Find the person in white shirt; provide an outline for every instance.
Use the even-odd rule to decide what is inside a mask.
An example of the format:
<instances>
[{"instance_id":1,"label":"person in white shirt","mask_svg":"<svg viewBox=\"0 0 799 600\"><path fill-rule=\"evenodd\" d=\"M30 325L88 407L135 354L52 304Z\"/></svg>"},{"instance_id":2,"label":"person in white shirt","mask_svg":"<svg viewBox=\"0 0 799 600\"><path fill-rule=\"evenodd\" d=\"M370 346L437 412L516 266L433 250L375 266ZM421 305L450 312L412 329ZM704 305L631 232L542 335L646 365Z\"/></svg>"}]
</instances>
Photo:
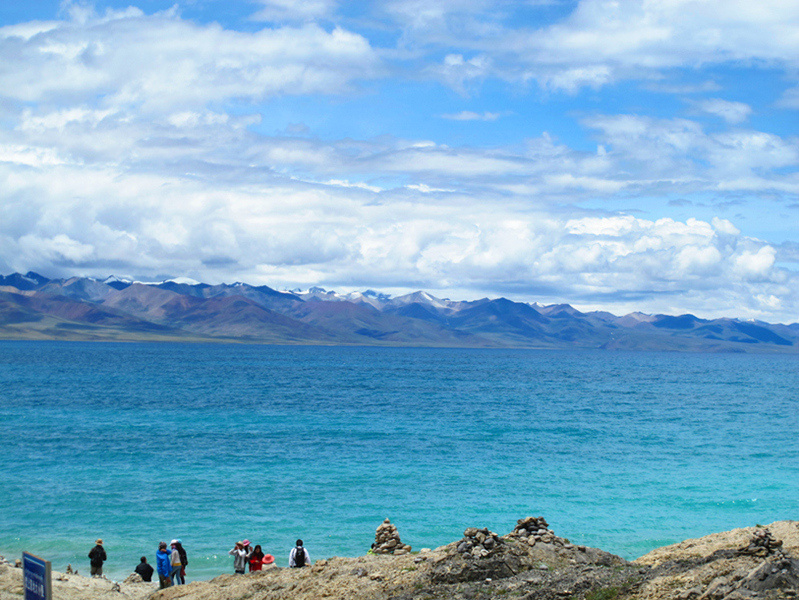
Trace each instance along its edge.
<instances>
[{"instance_id":1,"label":"person in white shirt","mask_svg":"<svg viewBox=\"0 0 799 600\"><path fill-rule=\"evenodd\" d=\"M296 546L291 550L289 557L289 567L293 568L309 566L310 564L310 557L308 551L304 548L302 539L298 539L296 542Z\"/></svg>"}]
</instances>

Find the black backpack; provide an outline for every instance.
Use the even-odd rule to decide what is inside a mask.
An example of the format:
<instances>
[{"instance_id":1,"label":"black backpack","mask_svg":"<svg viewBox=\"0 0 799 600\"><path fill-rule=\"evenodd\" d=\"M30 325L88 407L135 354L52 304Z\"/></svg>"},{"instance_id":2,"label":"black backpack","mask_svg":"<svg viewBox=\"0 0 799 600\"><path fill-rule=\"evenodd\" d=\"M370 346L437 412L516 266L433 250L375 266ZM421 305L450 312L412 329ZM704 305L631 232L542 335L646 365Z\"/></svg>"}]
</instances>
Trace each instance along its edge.
<instances>
[{"instance_id":1,"label":"black backpack","mask_svg":"<svg viewBox=\"0 0 799 600\"><path fill-rule=\"evenodd\" d=\"M295 549L295 553L294 562L296 567L305 567L305 552L303 546L296 546Z\"/></svg>"}]
</instances>

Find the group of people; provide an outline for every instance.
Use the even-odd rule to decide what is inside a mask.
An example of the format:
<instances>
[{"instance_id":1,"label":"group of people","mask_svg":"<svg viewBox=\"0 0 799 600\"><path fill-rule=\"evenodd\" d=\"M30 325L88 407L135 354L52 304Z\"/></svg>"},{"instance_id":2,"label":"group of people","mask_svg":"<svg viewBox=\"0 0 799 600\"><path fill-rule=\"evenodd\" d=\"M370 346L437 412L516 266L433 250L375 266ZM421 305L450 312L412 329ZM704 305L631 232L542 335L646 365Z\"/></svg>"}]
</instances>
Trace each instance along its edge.
<instances>
[{"instance_id":1,"label":"group of people","mask_svg":"<svg viewBox=\"0 0 799 600\"><path fill-rule=\"evenodd\" d=\"M185 570L188 564L187 553L183 547L180 539L172 539L169 551L166 542L160 542L156 555L156 570L147 561L146 556L142 556L139 563L134 569L145 582L151 582L154 571L158 573L161 589L172 585L185 584ZM88 554L90 561L91 573L92 577L102 577L103 564L108 558L101 539L97 539L95 547Z\"/></svg>"},{"instance_id":2,"label":"group of people","mask_svg":"<svg viewBox=\"0 0 799 600\"><path fill-rule=\"evenodd\" d=\"M154 572L158 574L161 589L174 585L185 584L185 570L188 564L187 554L180 539L172 539L168 546L166 542L160 542L156 554L156 568L149 564L146 557L142 556L135 570L145 582L151 582ZM228 553L234 557L234 572L241 575L248 571L259 571L275 562L274 555L263 553L261 545L251 546L250 540L239 541ZM101 539L97 539L95 547L89 552L91 571L92 576L102 577L103 563L108 559ZM310 565L310 555L299 538L289 554L289 567L298 568Z\"/></svg>"},{"instance_id":3,"label":"group of people","mask_svg":"<svg viewBox=\"0 0 799 600\"><path fill-rule=\"evenodd\" d=\"M161 589L174 585L185 584L185 569L188 564L187 554L180 539L175 539L170 542L170 550L165 542L160 542L156 555L156 570L147 561L146 556L142 556L135 570L145 582L151 582L153 574L157 571Z\"/></svg>"},{"instance_id":4,"label":"group of people","mask_svg":"<svg viewBox=\"0 0 799 600\"><path fill-rule=\"evenodd\" d=\"M159 546L156 554L156 570L158 574L161 589L174 585L185 584L185 569L188 564L187 554L180 539L172 539L168 548L166 542L159 542ZM142 560L146 563L146 558L142 556Z\"/></svg>"},{"instance_id":5,"label":"group of people","mask_svg":"<svg viewBox=\"0 0 799 600\"><path fill-rule=\"evenodd\" d=\"M244 574L248 568L250 572L255 571L260 571L264 566L268 566L274 563L274 556L264 553L260 544L252 546L249 540L246 539L235 543L235 547L228 552L234 557L234 572L237 574Z\"/></svg>"},{"instance_id":6,"label":"group of people","mask_svg":"<svg viewBox=\"0 0 799 600\"><path fill-rule=\"evenodd\" d=\"M229 550L229 554L234 557L234 572L237 574L244 574L249 567L249 572L262 570L264 566L268 566L274 564L274 557L270 554L264 554L260 545L251 546L250 541L246 539L236 543L233 549ZM302 567L310 565L310 557L306 548L304 548L302 539L297 539L295 547L289 552L289 568Z\"/></svg>"}]
</instances>

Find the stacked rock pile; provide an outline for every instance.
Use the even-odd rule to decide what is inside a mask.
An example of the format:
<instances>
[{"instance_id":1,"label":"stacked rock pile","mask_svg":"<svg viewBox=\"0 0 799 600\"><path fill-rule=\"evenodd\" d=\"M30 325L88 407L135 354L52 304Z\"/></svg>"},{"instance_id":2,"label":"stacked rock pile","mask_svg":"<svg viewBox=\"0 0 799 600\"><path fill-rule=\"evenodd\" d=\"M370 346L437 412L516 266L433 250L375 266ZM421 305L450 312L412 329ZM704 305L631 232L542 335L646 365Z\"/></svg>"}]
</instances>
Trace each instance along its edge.
<instances>
[{"instance_id":1,"label":"stacked rock pile","mask_svg":"<svg viewBox=\"0 0 799 600\"><path fill-rule=\"evenodd\" d=\"M387 518L377 527L375 537L375 545L372 551L376 554L384 554L403 555L411 552L411 546L402 543L396 527Z\"/></svg>"},{"instance_id":2,"label":"stacked rock pile","mask_svg":"<svg viewBox=\"0 0 799 600\"><path fill-rule=\"evenodd\" d=\"M476 558L484 558L488 557L498 550L503 543L502 539L495 533L486 528L479 529L473 528L467 528L464 532L464 537L457 544L457 552L463 555L467 555Z\"/></svg>"},{"instance_id":3,"label":"stacked rock pile","mask_svg":"<svg viewBox=\"0 0 799 600\"><path fill-rule=\"evenodd\" d=\"M749 554L757 556L766 556L775 553L782 548L783 542L774 538L769 529L757 529L753 534L747 547L741 549L740 553Z\"/></svg>"},{"instance_id":4,"label":"stacked rock pile","mask_svg":"<svg viewBox=\"0 0 799 600\"><path fill-rule=\"evenodd\" d=\"M549 528L548 524L544 517L527 517L523 519L519 519L514 529L508 536L509 537L525 541L531 546L535 546L536 543L553 544L569 549L575 548L568 541L555 535ZM585 550L582 546L577 548L581 550Z\"/></svg>"}]
</instances>

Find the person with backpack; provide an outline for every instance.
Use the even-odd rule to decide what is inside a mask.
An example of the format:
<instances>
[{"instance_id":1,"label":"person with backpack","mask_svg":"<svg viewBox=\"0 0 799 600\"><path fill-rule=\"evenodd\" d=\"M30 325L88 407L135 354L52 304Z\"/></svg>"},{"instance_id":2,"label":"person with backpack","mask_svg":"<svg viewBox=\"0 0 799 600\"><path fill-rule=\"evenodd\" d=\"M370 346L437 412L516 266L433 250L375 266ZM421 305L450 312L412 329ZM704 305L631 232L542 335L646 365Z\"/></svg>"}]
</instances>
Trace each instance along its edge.
<instances>
[{"instance_id":1,"label":"person with backpack","mask_svg":"<svg viewBox=\"0 0 799 600\"><path fill-rule=\"evenodd\" d=\"M89 552L88 556L90 559L90 571L92 577L102 577L102 570L104 561L107 560L107 556L103 546L103 539L96 539L96 546Z\"/></svg>"},{"instance_id":2,"label":"person with backpack","mask_svg":"<svg viewBox=\"0 0 799 600\"><path fill-rule=\"evenodd\" d=\"M310 559L308 551L304 548L302 539L298 539L296 542L296 546L291 550L289 557L289 567L294 568L298 568L308 566L310 565Z\"/></svg>"}]
</instances>

